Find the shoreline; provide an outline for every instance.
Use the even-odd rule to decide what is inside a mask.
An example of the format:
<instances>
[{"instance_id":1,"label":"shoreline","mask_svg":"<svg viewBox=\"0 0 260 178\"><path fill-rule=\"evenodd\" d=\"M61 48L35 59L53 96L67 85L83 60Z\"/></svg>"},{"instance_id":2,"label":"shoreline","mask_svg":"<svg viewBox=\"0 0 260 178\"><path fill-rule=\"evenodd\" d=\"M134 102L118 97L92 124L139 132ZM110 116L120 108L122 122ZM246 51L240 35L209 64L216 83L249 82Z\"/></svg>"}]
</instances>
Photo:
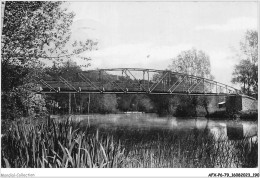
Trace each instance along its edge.
<instances>
[{"instance_id":1,"label":"shoreline","mask_svg":"<svg viewBox=\"0 0 260 178\"><path fill-rule=\"evenodd\" d=\"M223 111L217 111L210 113L207 115L188 116L181 116L169 114L159 114L155 112L154 113L148 112L150 113L142 112L126 112L108 113L105 114L101 113L82 114L78 114L62 115L50 115L50 118L56 118L62 116L88 116L99 115L118 114L126 114L124 115L133 114L155 114L159 116L160 117L165 117L169 116L172 117L185 118L189 117L192 119L200 117L215 120L213 119L224 120L240 120L257 121L258 119L258 111L256 110L252 111L240 111L232 113L231 112Z\"/></svg>"},{"instance_id":2,"label":"shoreline","mask_svg":"<svg viewBox=\"0 0 260 178\"><path fill-rule=\"evenodd\" d=\"M210 115L204 116L207 118L212 119L216 118L225 119L229 118L231 120L243 120L254 121L258 121L258 110L253 110L251 111L241 111L230 113L232 112L222 111L218 111L208 114Z\"/></svg>"}]
</instances>

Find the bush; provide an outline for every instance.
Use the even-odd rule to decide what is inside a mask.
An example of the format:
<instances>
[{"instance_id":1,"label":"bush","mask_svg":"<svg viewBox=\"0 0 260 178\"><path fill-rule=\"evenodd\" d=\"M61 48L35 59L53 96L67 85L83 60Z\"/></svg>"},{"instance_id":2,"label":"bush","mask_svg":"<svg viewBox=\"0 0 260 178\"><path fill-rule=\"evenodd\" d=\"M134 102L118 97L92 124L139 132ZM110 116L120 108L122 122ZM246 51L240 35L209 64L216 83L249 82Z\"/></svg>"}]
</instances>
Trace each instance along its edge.
<instances>
[{"instance_id":1,"label":"bush","mask_svg":"<svg viewBox=\"0 0 260 178\"><path fill-rule=\"evenodd\" d=\"M214 111L216 112L211 113L206 117L211 118L221 118L226 119L230 117L230 115L225 111Z\"/></svg>"},{"instance_id":2,"label":"bush","mask_svg":"<svg viewBox=\"0 0 260 178\"><path fill-rule=\"evenodd\" d=\"M258 120L258 111L247 111L245 112L239 112L240 118L240 119L245 120L253 120L254 121Z\"/></svg>"}]
</instances>

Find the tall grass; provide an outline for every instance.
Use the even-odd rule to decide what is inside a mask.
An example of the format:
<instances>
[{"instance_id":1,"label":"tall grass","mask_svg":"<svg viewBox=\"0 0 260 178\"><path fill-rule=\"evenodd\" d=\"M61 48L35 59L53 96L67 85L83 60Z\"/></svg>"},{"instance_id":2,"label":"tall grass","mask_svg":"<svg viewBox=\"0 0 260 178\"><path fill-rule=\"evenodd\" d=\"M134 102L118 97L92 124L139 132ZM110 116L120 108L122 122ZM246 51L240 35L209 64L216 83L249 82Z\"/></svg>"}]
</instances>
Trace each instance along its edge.
<instances>
[{"instance_id":1,"label":"tall grass","mask_svg":"<svg viewBox=\"0 0 260 178\"><path fill-rule=\"evenodd\" d=\"M120 167L120 161L124 151L120 144L113 141L113 137L108 136L106 137L99 137L98 131L94 134L88 135L76 128L77 124L68 120L65 122L57 122L53 121L36 125L17 124L13 124L11 128L2 140L2 155L1 159L2 163L5 167L32 168L46 168L44 167L53 168L76 168L113 167Z\"/></svg>"},{"instance_id":2,"label":"tall grass","mask_svg":"<svg viewBox=\"0 0 260 178\"><path fill-rule=\"evenodd\" d=\"M183 131L161 131L157 130L155 131L150 131L139 134L132 132L132 133L128 131L126 137L121 137L121 139L131 138L127 143L125 155L126 159L125 163L123 167L152 167L157 168L163 167L186 168L213 168L217 167L221 168L242 167L257 167L258 144L251 139L235 140L225 140L217 139L206 130L201 131L197 130ZM126 145L124 141L122 144Z\"/></svg>"},{"instance_id":3,"label":"tall grass","mask_svg":"<svg viewBox=\"0 0 260 178\"><path fill-rule=\"evenodd\" d=\"M14 123L7 133L2 139L2 155L1 157L2 167L33 168L45 167L52 168L92 168L96 167L105 168L113 168L124 167L128 168L151 167L216 167L257 167L258 143L249 139L239 140L217 140L206 129L202 131L196 129L187 131L157 130L149 129L151 130L132 130L125 127L110 129L98 129L94 126L90 127L82 126L78 121L77 123L68 119L64 121L48 121L35 124L22 123Z\"/></svg>"}]
</instances>

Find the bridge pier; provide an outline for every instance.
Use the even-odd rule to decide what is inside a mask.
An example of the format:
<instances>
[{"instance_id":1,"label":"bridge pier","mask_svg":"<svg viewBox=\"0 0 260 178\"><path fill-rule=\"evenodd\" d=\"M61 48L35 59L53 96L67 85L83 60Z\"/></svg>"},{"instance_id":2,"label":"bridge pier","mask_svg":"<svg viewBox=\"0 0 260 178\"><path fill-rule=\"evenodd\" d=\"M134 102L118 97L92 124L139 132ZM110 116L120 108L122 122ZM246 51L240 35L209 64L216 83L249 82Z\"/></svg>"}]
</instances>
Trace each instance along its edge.
<instances>
[{"instance_id":1,"label":"bridge pier","mask_svg":"<svg viewBox=\"0 0 260 178\"><path fill-rule=\"evenodd\" d=\"M71 93L69 93L69 111L68 111L70 115L71 113Z\"/></svg>"},{"instance_id":2,"label":"bridge pier","mask_svg":"<svg viewBox=\"0 0 260 178\"><path fill-rule=\"evenodd\" d=\"M226 97L226 109L228 112L239 111L257 110L258 105L258 101L254 98L244 95L231 95Z\"/></svg>"}]
</instances>

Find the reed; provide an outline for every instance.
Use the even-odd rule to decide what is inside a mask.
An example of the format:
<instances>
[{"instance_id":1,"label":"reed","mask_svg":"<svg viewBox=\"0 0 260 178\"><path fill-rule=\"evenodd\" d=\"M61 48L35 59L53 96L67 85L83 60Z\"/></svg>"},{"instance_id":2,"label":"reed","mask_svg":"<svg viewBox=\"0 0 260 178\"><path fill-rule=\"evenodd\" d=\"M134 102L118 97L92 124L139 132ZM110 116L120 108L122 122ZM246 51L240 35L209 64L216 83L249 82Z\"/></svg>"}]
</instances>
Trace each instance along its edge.
<instances>
[{"instance_id":1,"label":"reed","mask_svg":"<svg viewBox=\"0 0 260 178\"><path fill-rule=\"evenodd\" d=\"M120 167L120 161L124 151L120 144L113 141L113 137L108 136L106 137L99 137L98 131L94 134L88 134L76 128L78 124L68 120L59 122L53 121L36 125L27 125L23 123L18 124L14 123L10 129L2 140L2 151L1 159L3 167L30 168L73 168L114 167Z\"/></svg>"},{"instance_id":2,"label":"reed","mask_svg":"<svg viewBox=\"0 0 260 178\"><path fill-rule=\"evenodd\" d=\"M245 140L236 143L231 141L216 142L211 144L207 144L199 145L196 149L191 145L179 143L179 144L168 146L164 145L160 145L156 148L146 148L136 149L129 152L127 157L127 161L124 165L124 167L139 168L139 167L158 168L170 167L175 168L215 168L217 167L222 168L245 167L257 167L257 150L256 148L241 150L234 148L242 145L242 147L247 147L249 143ZM256 146L257 142L252 145Z\"/></svg>"},{"instance_id":3,"label":"reed","mask_svg":"<svg viewBox=\"0 0 260 178\"><path fill-rule=\"evenodd\" d=\"M237 140L218 140L206 130L201 131L197 130L180 131L164 130L129 130L126 128L111 129L113 130L99 129L93 126L83 126L78 122L74 122L68 118L59 121L47 120L45 122L33 123L20 122L13 123L11 127L2 139L1 159L2 167L31 168L116 168L124 167L129 168L155 168L170 167L175 168L196 167L213 167L227 168L234 167L257 167L258 147L258 142L251 139Z\"/></svg>"}]
</instances>

